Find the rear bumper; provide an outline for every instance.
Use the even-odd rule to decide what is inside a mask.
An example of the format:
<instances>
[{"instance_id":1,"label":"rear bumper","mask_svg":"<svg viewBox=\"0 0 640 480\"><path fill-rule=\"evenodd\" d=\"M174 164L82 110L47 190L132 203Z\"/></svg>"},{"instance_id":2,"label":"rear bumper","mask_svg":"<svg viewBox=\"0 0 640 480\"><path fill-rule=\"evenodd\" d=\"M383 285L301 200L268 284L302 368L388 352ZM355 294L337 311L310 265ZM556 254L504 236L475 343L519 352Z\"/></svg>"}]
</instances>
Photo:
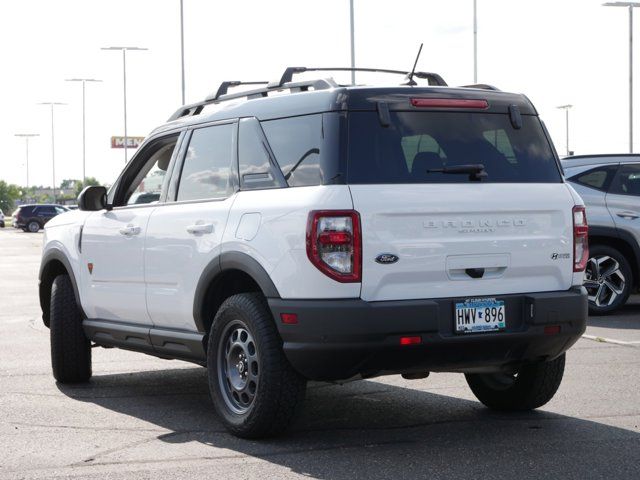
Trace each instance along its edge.
<instances>
[{"instance_id":1,"label":"rear bumper","mask_svg":"<svg viewBox=\"0 0 640 480\"><path fill-rule=\"evenodd\" d=\"M583 287L577 287L567 291L495 296L505 302L507 321L506 330L494 333L454 334L453 304L461 298L372 302L356 299L334 300L300 300L268 299L283 342L285 354L295 369L308 378L316 380L340 380L360 375L367 377L389 373L403 373L424 371L491 372L533 361L540 361L555 358L575 343L585 330L587 314L587 295ZM421 337L422 343L418 345L400 346L399 338L408 335ZM280 313L296 313L299 321L294 326L280 322ZM545 326L560 325L559 333L545 335Z\"/></svg>"}]
</instances>

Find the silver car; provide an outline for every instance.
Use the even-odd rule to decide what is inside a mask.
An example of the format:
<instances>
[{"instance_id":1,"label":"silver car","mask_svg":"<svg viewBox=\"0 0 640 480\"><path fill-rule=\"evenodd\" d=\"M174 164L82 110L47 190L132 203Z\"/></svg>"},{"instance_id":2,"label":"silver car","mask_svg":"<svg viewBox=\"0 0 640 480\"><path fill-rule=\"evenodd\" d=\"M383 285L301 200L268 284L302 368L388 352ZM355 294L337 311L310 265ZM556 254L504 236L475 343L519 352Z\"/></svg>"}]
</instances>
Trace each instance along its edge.
<instances>
[{"instance_id":1,"label":"silver car","mask_svg":"<svg viewBox=\"0 0 640 480\"><path fill-rule=\"evenodd\" d=\"M614 311L626 302L631 292L637 290L640 273L640 155L628 154L590 155L567 157L561 160L566 178L581 196L586 204L589 227L590 256L585 273L585 285L589 294L589 308L591 314L604 314Z\"/></svg>"}]
</instances>

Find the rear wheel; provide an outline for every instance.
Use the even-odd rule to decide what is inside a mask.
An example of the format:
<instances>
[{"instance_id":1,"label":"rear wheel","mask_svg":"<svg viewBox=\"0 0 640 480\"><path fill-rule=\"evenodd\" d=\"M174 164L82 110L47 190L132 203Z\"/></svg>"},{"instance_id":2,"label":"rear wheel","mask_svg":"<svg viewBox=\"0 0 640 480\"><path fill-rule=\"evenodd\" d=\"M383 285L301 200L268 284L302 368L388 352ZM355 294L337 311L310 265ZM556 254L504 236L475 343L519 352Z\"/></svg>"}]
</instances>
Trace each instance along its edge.
<instances>
[{"instance_id":1,"label":"rear wheel","mask_svg":"<svg viewBox=\"0 0 640 480\"><path fill-rule=\"evenodd\" d=\"M30 221L27 225L27 231L34 233L38 232L40 228L40 224L36 221Z\"/></svg>"},{"instance_id":2,"label":"rear wheel","mask_svg":"<svg viewBox=\"0 0 640 480\"><path fill-rule=\"evenodd\" d=\"M610 313L622 306L628 299L633 281L633 276L629 262L617 249L603 245L594 245L590 249L588 262L585 271L585 278L584 285L588 292L589 308L589 313L593 315L601 315Z\"/></svg>"},{"instance_id":3,"label":"rear wheel","mask_svg":"<svg viewBox=\"0 0 640 480\"><path fill-rule=\"evenodd\" d=\"M247 438L257 438L278 435L290 425L303 401L306 383L305 379L292 369L282 350L282 343L270 312L262 295L255 293L233 295L223 303L215 317L208 340L207 362L210 393L216 410L225 427L235 435Z\"/></svg>"},{"instance_id":4,"label":"rear wheel","mask_svg":"<svg viewBox=\"0 0 640 480\"><path fill-rule=\"evenodd\" d=\"M77 304L72 284L68 275L59 275L54 279L51 293L50 322L51 357L53 374L56 380L61 383L76 383L85 382L92 376L91 357L91 347L90 342L86 337L82 328L82 317Z\"/></svg>"},{"instance_id":5,"label":"rear wheel","mask_svg":"<svg viewBox=\"0 0 640 480\"><path fill-rule=\"evenodd\" d=\"M563 377L565 362L565 353L552 361L524 365L515 373L477 374L466 374L466 380L473 393L483 404L492 409L499 410L531 410L539 407L550 401L559 387Z\"/></svg>"}]
</instances>

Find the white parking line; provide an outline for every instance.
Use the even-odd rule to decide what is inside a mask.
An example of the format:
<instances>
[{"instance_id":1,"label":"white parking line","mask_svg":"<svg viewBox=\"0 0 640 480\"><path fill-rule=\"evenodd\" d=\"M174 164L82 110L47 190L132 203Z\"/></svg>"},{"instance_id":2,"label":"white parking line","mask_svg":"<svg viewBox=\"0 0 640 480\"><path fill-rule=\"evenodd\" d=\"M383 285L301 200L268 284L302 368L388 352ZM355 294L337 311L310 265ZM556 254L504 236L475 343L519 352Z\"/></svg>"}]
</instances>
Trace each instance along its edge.
<instances>
[{"instance_id":1,"label":"white parking line","mask_svg":"<svg viewBox=\"0 0 640 480\"><path fill-rule=\"evenodd\" d=\"M631 346L640 345L640 341L624 341L598 336L585 334L581 337L591 340L599 342L608 343L627 346Z\"/></svg>"}]
</instances>

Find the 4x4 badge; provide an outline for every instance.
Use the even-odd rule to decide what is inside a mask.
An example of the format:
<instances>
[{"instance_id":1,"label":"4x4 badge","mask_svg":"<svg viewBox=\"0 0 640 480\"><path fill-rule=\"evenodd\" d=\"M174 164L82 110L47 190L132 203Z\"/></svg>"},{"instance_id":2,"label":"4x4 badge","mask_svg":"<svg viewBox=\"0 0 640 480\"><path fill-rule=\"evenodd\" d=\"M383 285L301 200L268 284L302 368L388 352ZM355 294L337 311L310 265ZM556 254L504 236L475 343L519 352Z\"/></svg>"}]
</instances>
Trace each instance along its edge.
<instances>
[{"instance_id":1,"label":"4x4 badge","mask_svg":"<svg viewBox=\"0 0 640 480\"><path fill-rule=\"evenodd\" d=\"M399 257L393 254L385 253L386 254L381 254L376 257L375 261L380 264L391 264L397 262L399 259Z\"/></svg>"}]
</instances>

